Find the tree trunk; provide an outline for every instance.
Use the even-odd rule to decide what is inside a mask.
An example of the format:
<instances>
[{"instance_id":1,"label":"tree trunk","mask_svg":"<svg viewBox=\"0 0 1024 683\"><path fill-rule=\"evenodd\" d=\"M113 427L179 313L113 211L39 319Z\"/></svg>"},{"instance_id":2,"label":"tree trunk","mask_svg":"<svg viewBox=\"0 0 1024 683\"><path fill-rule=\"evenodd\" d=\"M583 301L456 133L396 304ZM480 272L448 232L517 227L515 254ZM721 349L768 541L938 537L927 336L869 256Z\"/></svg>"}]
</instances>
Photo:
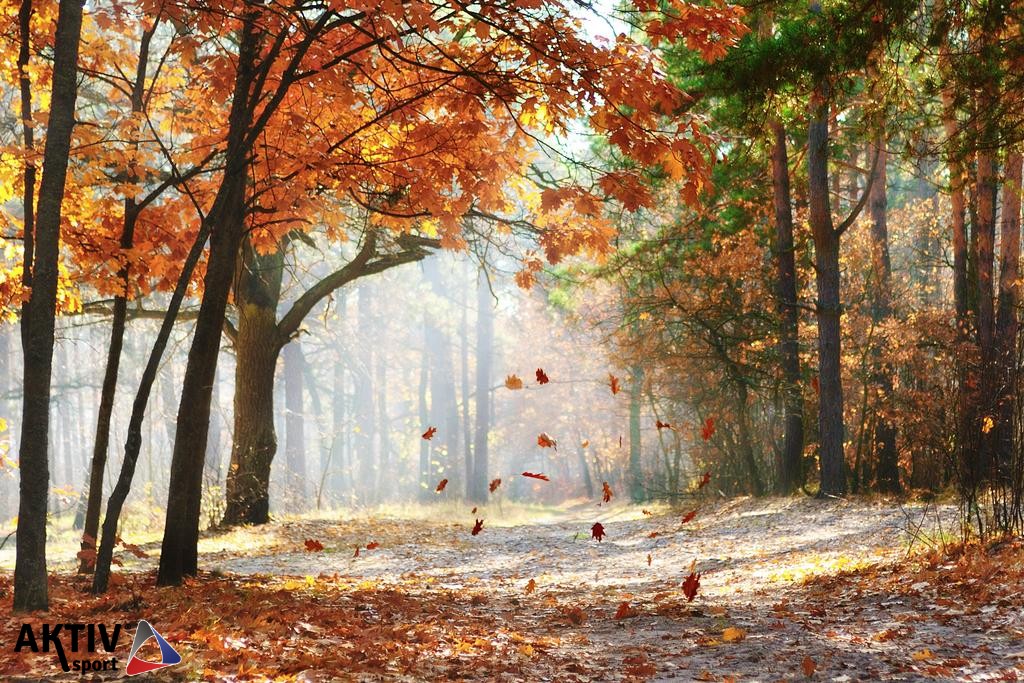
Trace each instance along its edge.
<instances>
[{"instance_id":1,"label":"tree trunk","mask_svg":"<svg viewBox=\"0 0 1024 683\"><path fill-rule=\"evenodd\" d=\"M980 392L977 403L979 424L975 425L975 430L980 430L977 452L968 455L972 461L968 466L968 471L972 473L971 484L976 485L980 483L992 462L995 432L987 425L997 419L995 368L996 370L993 267L996 214L997 175L995 152L984 148L977 153L976 188L978 206L976 259L977 263L977 334L980 357Z\"/></svg>"},{"instance_id":2,"label":"tree trunk","mask_svg":"<svg viewBox=\"0 0 1024 683\"><path fill-rule=\"evenodd\" d=\"M306 470L303 391L303 370L304 360L301 344L297 339L283 346L283 372L285 384L286 422L286 439L285 448L290 487L300 502L306 497Z\"/></svg>"},{"instance_id":3,"label":"tree trunk","mask_svg":"<svg viewBox=\"0 0 1024 683\"><path fill-rule=\"evenodd\" d=\"M804 437L804 407L800 376L799 341L799 310L797 306L797 288L789 175L785 128L780 121L774 119L771 123L772 139L771 154L776 235L775 243L779 324L779 349L783 375L784 438L781 469L777 485L777 493L789 494L804 483L802 469Z\"/></svg>"},{"instance_id":4,"label":"tree trunk","mask_svg":"<svg viewBox=\"0 0 1024 683\"><path fill-rule=\"evenodd\" d=\"M20 489L13 608L17 612L48 608L46 561L46 521L47 515L49 406L55 321L62 203L68 165L77 94L77 67L84 0L60 0L56 28L51 98L35 229L34 258L31 293L26 304L29 314L23 322L24 364L23 388L24 392L19 457L20 467Z\"/></svg>"},{"instance_id":5,"label":"tree trunk","mask_svg":"<svg viewBox=\"0 0 1024 683\"><path fill-rule=\"evenodd\" d=\"M491 425L490 401L494 338L494 304L485 273L481 271L477 285L476 373L476 417L473 452L473 478L470 496L475 502L485 502L488 496L489 472L489 440Z\"/></svg>"},{"instance_id":6,"label":"tree trunk","mask_svg":"<svg viewBox=\"0 0 1024 683\"><path fill-rule=\"evenodd\" d=\"M277 308L280 297L284 259L282 250L260 256L248 241L243 246L235 291L238 322L235 342L236 358L234 397L234 432L231 461L226 484L227 497L223 525L262 524L269 522L269 485L271 466L277 447L274 419L274 381L277 362L283 343L277 328Z\"/></svg>"},{"instance_id":7,"label":"tree trunk","mask_svg":"<svg viewBox=\"0 0 1024 683\"><path fill-rule=\"evenodd\" d=\"M750 422L747 385L741 376L736 379L737 385L737 423L740 453L750 482L752 495L761 496L765 494L765 488L758 469L756 457L754 452L753 439Z\"/></svg>"},{"instance_id":8,"label":"tree trunk","mask_svg":"<svg viewBox=\"0 0 1024 683\"><path fill-rule=\"evenodd\" d=\"M840 329L841 324L839 247L840 237L833 224L829 199L828 172L828 109L829 87L827 80L821 79L812 94L808 142L808 188L809 220L815 247L819 357L819 424L821 483L820 496L842 496L847 492L844 454L843 392L841 374Z\"/></svg>"},{"instance_id":9,"label":"tree trunk","mask_svg":"<svg viewBox=\"0 0 1024 683\"><path fill-rule=\"evenodd\" d=\"M892 313L890 294L892 286L887 224L887 155L884 135L880 124L875 134L871 156L876 156L874 177L871 183L869 201L871 224L872 266L874 278L871 289L872 303L871 310L874 323L878 324L890 317ZM873 450L876 455L877 465L876 489L882 492L895 493L900 492L898 452L896 446L896 427L887 413L891 408L893 385L893 366L876 358L873 381L877 396L875 405L879 407L874 424Z\"/></svg>"},{"instance_id":10,"label":"tree trunk","mask_svg":"<svg viewBox=\"0 0 1024 683\"><path fill-rule=\"evenodd\" d=\"M642 454L640 420L643 377L643 369L639 366L631 366L630 371L629 440L629 470L630 480L629 485L631 501L635 503L643 502L646 498L641 459Z\"/></svg>"},{"instance_id":11,"label":"tree trunk","mask_svg":"<svg viewBox=\"0 0 1024 683\"><path fill-rule=\"evenodd\" d=\"M369 331L374 327L374 310L373 293L369 284L364 284L358 290L357 327L360 335L359 362L354 390L355 414L358 429L355 436L355 457L358 463L358 486L357 493L359 501L364 504L373 503L376 493L376 484L377 464L375 454L375 440L376 426L374 396L374 376L373 371L375 358L374 345L371 341L373 335Z\"/></svg>"},{"instance_id":12,"label":"tree trunk","mask_svg":"<svg viewBox=\"0 0 1024 683\"><path fill-rule=\"evenodd\" d=\"M430 352L429 348L430 338L430 321L426 314L424 318L424 345L421 358L418 393L418 409L420 424L420 429L425 430L429 427L430 413L428 398L428 391L430 383L430 368L429 364ZM429 441L421 438L419 442L419 497L421 501L427 501L431 499L432 490L431 485L432 474L431 455L431 446Z\"/></svg>"},{"instance_id":13,"label":"tree trunk","mask_svg":"<svg viewBox=\"0 0 1024 683\"><path fill-rule=\"evenodd\" d=\"M996 393L997 408L996 429L996 456L1000 474L1005 473L1014 453L1014 398L1016 394L1017 376L1016 359L1019 324L1017 309L1019 305L1021 203L1022 164L1024 157L1019 150L1013 150L1008 153L1004 178L1000 233L1000 273L995 345L997 354Z\"/></svg>"}]
</instances>

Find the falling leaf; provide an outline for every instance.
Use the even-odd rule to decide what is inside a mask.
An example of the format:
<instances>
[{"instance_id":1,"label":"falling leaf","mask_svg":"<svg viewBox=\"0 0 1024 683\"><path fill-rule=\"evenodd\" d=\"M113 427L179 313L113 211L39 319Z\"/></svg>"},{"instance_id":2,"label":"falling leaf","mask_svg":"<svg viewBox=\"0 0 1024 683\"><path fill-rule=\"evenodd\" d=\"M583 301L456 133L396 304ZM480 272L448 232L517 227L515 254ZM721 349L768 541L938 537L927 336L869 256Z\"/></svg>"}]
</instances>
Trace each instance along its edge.
<instances>
[{"instance_id":1,"label":"falling leaf","mask_svg":"<svg viewBox=\"0 0 1024 683\"><path fill-rule=\"evenodd\" d=\"M354 553L353 557L357 559L360 555L360 546L354 546Z\"/></svg>"},{"instance_id":2,"label":"falling leaf","mask_svg":"<svg viewBox=\"0 0 1024 683\"><path fill-rule=\"evenodd\" d=\"M324 548L323 544L317 540L313 539L306 539L304 544L307 551L312 552L318 552L323 550Z\"/></svg>"},{"instance_id":3,"label":"falling leaf","mask_svg":"<svg viewBox=\"0 0 1024 683\"><path fill-rule=\"evenodd\" d=\"M713 435L715 431L715 418L712 416L706 419L702 428L702 439L707 442Z\"/></svg>"},{"instance_id":4,"label":"falling leaf","mask_svg":"<svg viewBox=\"0 0 1024 683\"><path fill-rule=\"evenodd\" d=\"M380 543L373 541L369 543L368 543L366 547L366 550L372 550L376 549L380 547Z\"/></svg>"},{"instance_id":5,"label":"falling leaf","mask_svg":"<svg viewBox=\"0 0 1024 683\"><path fill-rule=\"evenodd\" d=\"M801 663L801 668L806 677L811 678L816 670L816 662L809 656L805 656Z\"/></svg>"},{"instance_id":6,"label":"falling leaf","mask_svg":"<svg viewBox=\"0 0 1024 683\"><path fill-rule=\"evenodd\" d=\"M653 514L652 512L646 509L642 509L641 511L643 515L648 516L652 516Z\"/></svg>"},{"instance_id":7,"label":"falling leaf","mask_svg":"<svg viewBox=\"0 0 1024 683\"><path fill-rule=\"evenodd\" d=\"M638 610L631 607L629 601L624 601L618 606L613 619L619 620L634 617L639 614Z\"/></svg>"},{"instance_id":8,"label":"falling leaf","mask_svg":"<svg viewBox=\"0 0 1024 683\"><path fill-rule=\"evenodd\" d=\"M538 446L543 447L548 447L553 448L557 451L557 442L548 435L542 432L537 438L537 442Z\"/></svg>"},{"instance_id":9,"label":"falling leaf","mask_svg":"<svg viewBox=\"0 0 1024 683\"><path fill-rule=\"evenodd\" d=\"M663 429L672 429L672 425L670 423L664 422L663 423L659 418L656 422L656 427L659 431Z\"/></svg>"},{"instance_id":10,"label":"falling leaf","mask_svg":"<svg viewBox=\"0 0 1024 683\"><path fill-rule=\"evenodd\" d=\"M489 484L489 489L490 493L494 493L500 486L502 482L501 478L494 478Z\"/></svg>"},{"instance_id":11,"label":"falling leaf","mask_svg":"<svg viewBox=\"0 0 1024 683\"><path fill-rule=\"evenodd\" d=\"M611 500L613 496L613 492L608 483L609 482L603 482L603 502L607 503Z\"/></svg>"},{"instance_id":12,"label":"falling leaf","mask_svg":"<svg viewBox=\"0 0 1024 683\"><path fill-rule=\"evenodd\" d=\"M623 437L620 435L618 439L618 444L620 449L622 448L623 444Z\"/></svg>"},{"instance_id":13,"label":"falling leaf","mask_svg":"<svg viewBox=\"0 0 1024 683\"><path fill-rule=\"evenodd\" d=\"M476 519L474 526L471 532L472 536L478 535L482 531L483 527L483 519Z\"/></svg>"},{"instance_id":14,"label":"falling leaf","mask_svg":"<svg viewBox=\"0 0 1024 683\"><path fill-rule=\"evenodd\" d=\"M695 572L695 568L696 560L691 565L689 574L684 581L682 585L683 594L687 597L688 602L692 602L695 597L700 586L700 574Z\"/></svg>"},{"instance_id":15,"label":"falling leaf","mask_svg":"<svg viewBox=\"0 0 1024 683\"><path fill-rule=\"evenodd\" d=\"M647 555L647 565L650 566L651 566L652 560L652 556L649 552Z\"/></svg>"},{"instance_id":16,"label":"falling leaf","mask_svg":"<svg viewBox=\"0 0 1024 683\"><path fill-rule=\"evenodd\" d=\"M618 394L621 389L620 387L619 380L615 375L609 373L609 384L611 392L614 395Z\"/></svg>"},{"instance_id":17,"label":"falling leaf","mask_svg":"<svg viewBox=\"0 0 1024 683\"><path fill-rule=\"evenodd\" d=\"M444 491L449 481L447 478L443 478L437 485L435 489L436 492L440 492Z\"/></svg>"},{"instance_id":18,"label":"falling leaf","mask_svg":"<svg viewBox=\"0 0 1024 683\"><path fill-rule=\"evenodd\" d=\"M705 472L702 476L698 483L698 489L704 488L710 481L711 476L709 472Z\"/></svg>"},{"instance_id":19,"label":"falling leaf","mask_svg":"<svg viewBox=\"0 0 1024 683\"><path fill-rule=\"evenodd\" d=\"M596 539L600 542L605 535L604 527L599 521L592 526L592 537Z\"/></svg>"},{"instance_id":20,"label":"falling leaf","mask_svg":"<svg viewBox=\"0 0 1024 683\"><path fill-rule=\"evenodd\" d=\"M725 628L722 634L722 640L725 642L739 642L745 639L748 633L744 629L737 627L730 627Z\"/></svg>"},{"instance_id":21,"label":"falling leaf","mask_svg":"<svg viewBox=\"0 0 1024 683\"><path fill-rule=\"evenodd\" d=\"M477 513L478 509L476 506L471 510L471 514L475 515Z\"/></svg>"},{"instance_id":22,"label":"falling leaf","mask_svg":"<svg viewBox=\"0 0 1024 683\"><path fill-rule=\"evenodd\" d=\"M697 513L697 509L694 509L684 515L681 523L684 524L688 523L694 519Z\"/></svg>"},{"instance_id":23,"label":"falling leaf","mask_svg":"<svg viewBox=\"0 0 1024 683\"><path fill-rule=\"evenodd\" d=\"M982 431L984 434L988 434L995 426L995 422L991 416L985 416L983 420Z\"/></svg>"},{"instance_id":24,"label":"falling leaf","mask_svg":"<svg viewBox=\"0 0 1024 683\"><path fill-rule=\"evenodd\" d=\"M547 383L550 381L545 371L541 368L536 368L536 379L538 384L542 385Z\"/></svg>"},{"instance_id":25,"label":"falling leaf","mask_svg":"<svg viewBox=\"0 0 1024 683\"><path fill-rule=\"evenodd\" d=\"M531 594L535 591L536 587L536 583L535 579L531 578L528 582L525 588L525 594Z\"/></svg>"},{"instance_id":26,"label":"falling leaf","mask_svg":"<svg viewBox=\"0 0 1024 683\"><path fill-rule=\"evenodd\" d=\"M431 440L437 431L436 427L430 426L422 435L423 440Z\"/></svg>"},{"instance_id":27,"label":"falling leaf","mask_svg":"<svg viewBox=\"0 0 1024 683\"><path fill-rule=\"evenodd\" d=\"M522 474L523 477L533 478L545 481L550 481L550 479L545 475L541 473L535 473L524 471Z\"/></svg>"},{"instance_id":28,"label":"falling leaf","mask_svg":"<svg viewBox=\"0 0 1024 683\"><path fill-rule=\"evenodd\" d=\"M589 440L584 440L581 444L581 448L585 448L589 447L590 443Z\"/></svg>"},{"instance_id":29,"label":"falling leaf","mask_svg":"<svg viewBox=\"0 0 1024 683\"><path fill-rule=\"evenodd\" d=\"M523 389L524 385L523 380L515 374L507 375L504 383L505 387L511 390L519 390Z\"/></svg>"}]
</instances>

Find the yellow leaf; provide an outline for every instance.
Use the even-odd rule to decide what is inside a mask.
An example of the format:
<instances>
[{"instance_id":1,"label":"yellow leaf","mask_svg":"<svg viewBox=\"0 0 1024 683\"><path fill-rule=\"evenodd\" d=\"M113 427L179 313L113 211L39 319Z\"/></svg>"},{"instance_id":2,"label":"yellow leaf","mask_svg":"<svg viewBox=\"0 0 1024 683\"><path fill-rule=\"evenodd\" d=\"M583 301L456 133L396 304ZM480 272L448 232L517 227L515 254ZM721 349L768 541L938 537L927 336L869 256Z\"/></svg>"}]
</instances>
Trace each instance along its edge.
<instances>
[{"instance_id":1,"label":"yellow leaf","mask_svg":"<svg viewBox=\"0 0 1024 683\"><path fill-rule=\"evenodd\" d=\"M914 652L911 656L914 661L925 661L930 659L933 657L933 653L927 648Z\"/></svg>"},{"instance_id":2,"label":"yellow leaf","mask_svg":"<svg viewBox=\"0 0 1024 683\"><path fill-rule=\"evenodd\" d=\"M526 594L530 594L533 593L536 587L536 580L531 578L528 582L525 589Z\"/></svg>"},{"instance_id":3,"label":"yellow leaf","mask_svg":"<svg viewBox=\"0 0 1024 683\"><path fill-rule=\"evenodd\" d=\"M739 642L745 639L748 633L744 629L737 627L727 627L722 634L722 640L725 642Z\"/></svg>"},{"instance_id":4,"label":"yellow leaf","mask_svg":"<svg viewBox=\"0 0 1024 683\"><path fill-rule=\"evenodd\" d=\"M983 420L982 430L984 434L988 434L994 427L995 423L992 417L986 416Z\"/></svg>"}]
</instances>

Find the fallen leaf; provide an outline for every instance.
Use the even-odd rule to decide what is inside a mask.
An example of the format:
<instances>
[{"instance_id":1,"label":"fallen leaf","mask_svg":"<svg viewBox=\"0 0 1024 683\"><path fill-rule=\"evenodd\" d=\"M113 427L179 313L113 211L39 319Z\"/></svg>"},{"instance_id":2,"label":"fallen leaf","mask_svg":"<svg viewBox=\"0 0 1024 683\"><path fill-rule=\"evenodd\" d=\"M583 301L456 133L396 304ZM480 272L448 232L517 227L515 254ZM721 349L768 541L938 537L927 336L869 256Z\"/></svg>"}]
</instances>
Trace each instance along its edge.
<instances>
[{"instance_id":1,"label":"fallen leaf","mask_svg":"<svg viewBox=\"0 0 1024 683\"><path fill-rule=\"evenodd\" d=\"M925 661L933 658L933 654L930 649L926 648L921 650L913 652L911 656L914 661Z\"/></svg>"},{"instance_id":2,"label":"fallen leaf","mask_svg":"<svg viewBox=\"0 0 1024 683\"><path fill-rule=\"evenodd\" d=\"M801 668L805 676L809 678L813 676L816 670L816 662L809 656L805 656L801 663Z\"/></svg>"},{"instance_id":3,"label":"fallen leaf","mask_svg":"<svg viewBox=\"0 0 1024 683\"><path fill-rule=\"evenodd\" d=\"M483 519L476 519L474 526L471 532L472 536L478 535L482 531L483 527Z\"/></svg>"},{"instance_id":4,"label":"fallen leaf","mask_svg":"<svg viewBox=\"0 0 1024 683\"><path fill-rule=\"evenodd\" d=\"M373 541L368 544L367 543L366 549L368 550L372 550L376 549L380 547L379 543L375 541Z\"/></svg>"},{"instance_id":5,"label":"fallen leaf","mask_svg":"<svg viewBox=\"0 0 1024 683\"><path fill-rule=\"evenodd\" d=\"M607 503L611 500L613 496L613 492L608 483L609 482L603 482L603 502Z\"/></svg>"},{"instance_id":6,"label":"fallen leaf","mask_svg":"<svg viewBox=\"0 0 1024 683\"><path fill-rule=\"evenodd\" d=\"M550 479L545 475L541 473L535 473L524 471L521 476L531 478L537 479L545 481L550 481Z\"/></svg>"},{"instance_id":7,"label":"fallen leaf","mask_svg":"<svg viewBox=\"0 0 1024 683\"><path fill-rule=\"evenodd\" d=\"M650 566L651 566L652 561L652 557L650 553L648 553L647 556L647 565Z\"/></svg>"},{"instance_id":8,"label":"fallen leaf","mask_svg":"<svg viewBox=\"0 0 1024 683\"><path fill-rule=\"evenodd\" d=\"M748 633L744 629L737 627L728 627L723 630L722 639L725 642L739 642L745 639Z\"/></svg>"},{"instance_id":9,"label":"fallen leaf","mask_svg":"<svg viewBox=\"0 0 1024 683\"><path fill-rule=\"evenodd\" d=\"M505 387L511 390L518 390L523 389L524 385L523 380L514 374L509 374L506 378L504 383Z\"/></svg>"},{"instance_id":10,"label":"fallen leaf","mask_svg":"<svg viewBox=\"0 0 1024 683\"><path fill-rule=\"evenodd\" d=\"M525 588L525 594L531 594L535 591L536 587L536 580L531 578L528 582Z\"/></svg>"},{"instance_id":11,"label":"fallen leaf","mask_svg":"<svg viewBox=\"0 0 1024 683\"><path fill-rule=\"evenodd\" d=\"M354 546L354 553L353 557L357 559L360 555L360 546Z\"/></svg>"},{"instance_id":12,"label":"fallen leaf","mask_svg":"<svg viewBox=\"0 0 1024 683\"><path fill-rule=\"evenodd\" d=\"M604 527L600 522L596 522L592 527L592 537L596 539L600 542L605 535Z\"/></svg>"},{"instance_id":13,"label":"fallen leaf","mask_svg":"<svg viewBox=\"0 0 1024 683\"><path fill-rule=\"evenodd\" d=\"M692 602L694 599L700 586L700 575L694 571L695 561L691 566L691 571L682 584L682 589L684 594L687 598L687 602Z\"/></svg>"},{"instance_id":14,"label":"fallen leaf","mask_svg":"<svg viewBox=\"0 0 1024 683\"><path fill-rule=\"evenodd\" d=\"M314 552L318 552L323 550L324 548L323 544L317 540L313 539L306 539L304 544L307 551Z\"/></svg>"},{"instance_id":15,"label":"fallen leaf","mask_svg":"<svg viewBox=\"0 0 1024 683\"><path fill-rule=\"evenodd\" d=\"M431 440L437 431L436 427L430 426L422 435L423 440Z\"/></svg>"},{"instance_id":16,"label":"fallen leaf","mask_svg":"<svg viewBox=\"0 0 1024 683\"><path fill-rule=\"evenodd\" d=\"M682 524L686 524L694 519L697 513L697 509L694 509L684 515L682 519Z\"/></svg>"},{"instance_id":17,"label":"fallen leaf","mask_svg":"<svg viewBox=\"0 0 1024 683\"><path fill-rule=\"evenodd\" d=\"M536 368L536 379L538 384L542 385L547 383L550 381L548 376L542 368Z\"/></svg>"},{"instance_id":18,"label":"fallen leaf","mask_svg":"<svg viewBox=\"0 0 1024 683\"><path fill-rule=\"evenodd\" d=\"M635 609L631 607L629 601L623 601L618 607L613 618L619 620L636 616L640 613Z\"/></svg>"},{"instance_id":19,"label":"fallen leaf","mask_svg":"<svg viewBox=\"0 0 1024 683\"><path fill-rule=\"evenodd\" d=\"M435 491L440 492L444 491L449 481L446 477L437 484Z\"/></svg>"},{"instance_id":20,"label":"fallen leaf","mask_svg":"<svg viewBox=\"0 0 1024 683\"><path fill-rule=\"evenodd\" d=\"M584 440L581 444L581 448L585 448L589 447L590 443L589 440Z\"/></svg>"}]
</instances>

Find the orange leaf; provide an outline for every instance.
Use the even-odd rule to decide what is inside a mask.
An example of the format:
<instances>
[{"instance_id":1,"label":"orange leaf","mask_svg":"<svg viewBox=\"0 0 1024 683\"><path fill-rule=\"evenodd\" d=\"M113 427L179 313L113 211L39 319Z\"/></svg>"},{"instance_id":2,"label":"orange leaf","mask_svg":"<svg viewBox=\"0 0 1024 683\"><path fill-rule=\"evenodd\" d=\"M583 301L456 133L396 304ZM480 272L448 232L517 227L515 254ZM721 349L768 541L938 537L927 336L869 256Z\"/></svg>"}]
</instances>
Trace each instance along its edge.
<instances>
[{"instance_id":1,"label":"orange leaf","mask_svg":"<svg viewBox=\"0 0 1024 683\"><path fill-rule=\"evenodd\" d=\"M697 509L694 509L684 515L682 519L682 524L686 524L694 519L697 513Z\"/></svg>"},{"instance_id":2,"label":"orange leaf","mask_svg":"<svg viewBox=\"0 0 1024 683\"><path fill-rule=\"evenodd\" d=\"M616 395L621 390L618 378L614 374L609 374L609 384L612 395Z\"/></svg>"},{"instance_id":3,"label":"orange leaf","mask_svg":"<svg viewBox=\"0 0 1024 683\"><path fill-rule=\"evenodd\" d=\"M509 374L506 378L504 383L505 387L511 390L519 390L523 389L524 384L521 378L514 374Z\"/></svg>"},{"instance_id":4,"label":"orange leaf","mask_svg":"<svg viewBox=\"0 0 1024 683\"><path fill-rule=\"evenodd\" d=\"M816 670L816 662L809 656L805 656L801 663L801 668L806 677L811 678Z\"/></svg>"},{"instance_id":5,"label":"orange leaf","mask_svg":"<svg viewBox=\"0 0 1024 683\"><path fill-rule=\"evenodd\" d=\"M323 544L317 540L313 539L305 539L305 547L307 551L314 552L318 552L323 550L324 548Z\"/></svg>"},{"instance_id":6,"label":"orange leaf","mask_svg":"<svg viewBox=\"0 0 1024 683\"><path fill-rule=\"evenodd\" d=\"M545 481L551 481L546 475L539 473L525 472L525 470L522 474L523 477L533 478Z\"/></svg>"},{"instance_id":7,"label":"orange leaf","mask_svg":"<svg viewBox=\"0 0 1024 683\"><path fill-rule=\"evenodd\" d=\"M489 492L494 493L499 486L500 486L502 482L501 478L494 478L489 484Z\"/></svg>"},{"instance_id":8,"label":"orange leaf","mask_svg":"<svg viewBox=\"0 0 1024 683\"><path fill-rule=\"evenodd\" d=\"M538 435L537 440L538 446L543 447L548 447L553 448L557 451L557 442L547 434L542 432L542 433Z\"/></svg>"},{"instance_id":9,"label":"orange leaf","mask_svg":"<svg viewBox=\"0 0 1024 683\"><path fill-rule=\"evenodd\" d=\"M534 592L536 588L536 580L531 578L528 582L525 588L526 594L530 594Z\"/></svg>"},{"instance_id":10,"label":"orange leaf","mask_svg":"<svg viewBox=\"0 0 1024 683\"><path fill-rule=\"evenodd\" d=\"M376 549L380 547L380 543L374 541L367 544L366 549L368 550L372 550Z\"/></svg>"},{"instance_id":11,"label":"orange leaf","mask_svg":"<svg viewBox=\"0 0 1024 683\"><path fill-rule=\"evenodd\" d=\"M611 500L613 496L613 492L608 483L603 481L603 502L607 503Z\"/></svg>"},{"instance_id":12,"label":"orange leaf","mask_svg":"<svg viewBox=\"0 0 1024 683\"><path fill-rule=\"evenodd\" d=\"M706 419L702 428L702 439L707 442L713 435L715 431L715 418L712 416Z\"/></svg>"},{"instance_id":13,"label":"orange leaf","mask_svg":"<svg viewBox=\"0 0 1024 683\"><path fill-rule=\"evenodd\" d=\"M691 571L682 584L682 589L684 594L687 598L688 602L692 602L696 595L700 584L700 574Z\"/></svg>"},{"instance_id":14,"label":"orange leaf","mask_svg":"<svg viewBox=\"0 0 1024 683\"><path fill-rule=\"evenodd\" d=\"M430 426L422 435L423 440L431 440L437 431L436 427Z\"/></svg>"},{"instance_id":15,"label":"orange leaf","mask_svg":"<svg viewBox=\"0 0 1024 683\"><path fill-rule=\"evenodd\" d=\"M656 420L656 427L658 430L667 429L672 429L672 425L669 423L663 422L659 420Z\"/></svg>"},{"instance_id":16,"label":"orange leaf","mask_svg":"<svg viewBox=\"0 0 1024 683\"><path fill-rule=\"evenodd\" d=\"M628 601L623 601L618 607L614 616L615 620L619 620L636 616L640 613L635 609L631 607Z\"/></svg>"}]
</instances>

